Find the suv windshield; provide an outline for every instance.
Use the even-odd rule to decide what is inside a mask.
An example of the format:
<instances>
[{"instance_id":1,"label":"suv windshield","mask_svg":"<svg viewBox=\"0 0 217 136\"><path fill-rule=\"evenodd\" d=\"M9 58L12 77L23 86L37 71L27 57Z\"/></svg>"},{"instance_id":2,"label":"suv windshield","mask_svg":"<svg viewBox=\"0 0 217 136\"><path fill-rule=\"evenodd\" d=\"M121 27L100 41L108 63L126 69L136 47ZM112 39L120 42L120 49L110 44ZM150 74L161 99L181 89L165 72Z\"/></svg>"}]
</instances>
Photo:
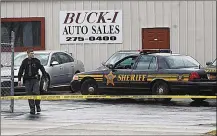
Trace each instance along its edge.
<instances>
[{"instance_id":1,"label":"suv windshield","mask_svg":"<svg viewBox=\"0 0 217 136\"><path fill-rule=\"evenodd\" d=\"M187 68L189 68L199 67L200 64L194 59L192 57L188 56L168 56L170 57L166 57L166 60L169 65L171 69Z\"/></svg>"},{"instance_id":2,"label":"suv windshield","mask_svg":"<svg viewBox=\"0 0 217 136\"><path fill-rule=\"evenodd\" d=\"M129 55L132 55L137 53L135 52L126 52L120 53L122 52L118 52L114 54L105 62L105 65L112 64L114 64L118 61Z\"/></svg>"},{"instance_id":3,"label":"suv windshield","mask_svg":"<svg viewBox=\"0 0 217 136\"><path fill-rule=\"evenodd\" d=\"M216 66L216 59L215 59L212 65L215 66Z\"/></svg>"},{"instance_id":4,"label":"suv windshield","mask_svg":"<svg viewBox=\"0 0 217 136\"><path fill-rule=\"evenodd\" d=\"M42 53L38 54L40 53L35 53L34 56L35 58L39 59L41 63L43 66L47 65L49 56L49 54ZM27 58L27 54L22 54L24 55L17 55L15 58L14 62L14 66L20 66L22 61L26 58Z\"/></svg>"}]
</instances>

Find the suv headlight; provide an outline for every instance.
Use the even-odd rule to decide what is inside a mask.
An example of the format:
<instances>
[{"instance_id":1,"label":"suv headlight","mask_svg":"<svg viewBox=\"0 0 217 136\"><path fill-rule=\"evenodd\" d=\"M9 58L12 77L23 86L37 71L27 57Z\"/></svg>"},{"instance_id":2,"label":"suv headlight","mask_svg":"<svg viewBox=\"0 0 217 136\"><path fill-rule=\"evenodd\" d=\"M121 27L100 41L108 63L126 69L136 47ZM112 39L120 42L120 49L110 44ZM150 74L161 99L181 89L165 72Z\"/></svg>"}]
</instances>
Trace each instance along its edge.
<instances>
[{"instance_id":1,"label":"suv headlight","mask_svg":"<svg viewBox=\"0 0 217 136\"><path fill-rule=\"evenodd\" d=\"M73 80L79 80L79 76L78 75L74 75L73 78Z\"/></svg>"}]
</instances>

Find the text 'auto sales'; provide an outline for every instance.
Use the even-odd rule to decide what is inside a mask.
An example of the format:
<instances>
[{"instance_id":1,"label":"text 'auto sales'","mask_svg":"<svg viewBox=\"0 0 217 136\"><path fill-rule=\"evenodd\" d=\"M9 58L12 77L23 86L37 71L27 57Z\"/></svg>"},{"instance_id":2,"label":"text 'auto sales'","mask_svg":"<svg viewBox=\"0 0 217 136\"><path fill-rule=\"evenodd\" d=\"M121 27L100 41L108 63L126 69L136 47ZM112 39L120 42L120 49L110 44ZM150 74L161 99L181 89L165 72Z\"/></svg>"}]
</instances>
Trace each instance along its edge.
<instances>
[{"instance_id":1,"label":"text 'auto sales'","mask_svg":"<svg viewBox=\"0 0 217 136\"><path fill-rule=\"evenodd\" d=\"M122 12L119 10L108 10L104 11L100 10L102 11L61 11L60 14L60 44L79 43L122 43Z\"/></svg>"}]
</instances>

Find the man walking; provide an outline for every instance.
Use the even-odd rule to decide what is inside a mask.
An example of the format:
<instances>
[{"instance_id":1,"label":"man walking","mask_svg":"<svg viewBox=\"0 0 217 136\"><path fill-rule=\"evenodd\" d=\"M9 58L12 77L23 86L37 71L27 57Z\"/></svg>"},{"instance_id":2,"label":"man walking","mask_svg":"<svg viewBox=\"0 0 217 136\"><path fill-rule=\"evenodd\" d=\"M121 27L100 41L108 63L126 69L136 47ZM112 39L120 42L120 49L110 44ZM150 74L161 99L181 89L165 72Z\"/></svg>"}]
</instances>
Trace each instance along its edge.
<instances>
[{"instance_id":1,"label":"man walking","mask_svg":"<svg viewBox=\"0 0 217 136\"><path fill-rule=\"evenodd\" d=\"M18 77L18 86L21 86L21 78L24 71L23 82L25 86L25 89L28 95L40 95L40 90L39 79L40 81L39 72L38 74L39 69L40 69L42 73L46 80L47 78L46 72L45 70L39 59L35 58L34 57L34 53L32 49L28 49L27 52L28 58L27 58L23 60L19 70ZM37 112L41 112L40 104L40 100L34 100L30 99L28 100L30 109L30 114L35 114L35 106L37 110Z\"/></svg>"}]
</instances>

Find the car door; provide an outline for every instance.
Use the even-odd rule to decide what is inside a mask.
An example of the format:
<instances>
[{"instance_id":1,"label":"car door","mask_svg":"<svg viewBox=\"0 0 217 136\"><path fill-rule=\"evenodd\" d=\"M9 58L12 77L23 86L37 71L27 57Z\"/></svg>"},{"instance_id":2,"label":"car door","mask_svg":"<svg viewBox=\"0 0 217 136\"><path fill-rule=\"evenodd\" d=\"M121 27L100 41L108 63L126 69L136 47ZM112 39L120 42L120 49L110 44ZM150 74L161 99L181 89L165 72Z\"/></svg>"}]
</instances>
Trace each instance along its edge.
<instances>
[{"instance_id":1,"label":"car door","mask_svg":"<svg viewBox=\"0 0 217 136\"><path fill-rule=\"evenodd\" d=\"M131 78L132 76L130 83L130 88L133 89L140 91L139 90L144 92L145 89L150 90L149 83L148 84L149 79L148 76L154 75L157 71L157 57L152 55L141 55L140 57L133 68L132 72L131 73Z\"/></svg>"},{"instance_id":2,"label":"car door","mask_svg":"<svg viewBox=\"0 0 217 136\"><path fill-rule=\"evenodd\" d=\"M52 70L51 71L50 78L51 76L51 85L58 85L61 80L63 80L63 75L62 77L63 71L63 69L61 65L61 61L57 53L53 53L55 54L52 54L50 64ZM53 65L51 64L55 61L59 62L57 63L59 64Z\"/></svg>"},{"instance_id":3,"label":"car door","mask_svg":"<svg viewBox=\"0 0 217 136\"><path fill-rule=\"evenodd\" d=\"M103 85L105 88L118 89L129 89L130 85L129 86L130 79L130 75L132 71L131 65L132 66L134 64L135 60L136 57L137 59L137 55L135 56L130 56L126 57L119 61L114 65L112 69L109 69L104 72L104 76Z\"/></svg>"},{"instance_id":4,"label":"car door","mask_svg":"<svg viewBox=\"0 0 217 136\"><path fill-rule=\"evenodd\" d=\"M72 61L71 63L72 59L71 61L69 57L66 53L60 52L62 53L58 53L59 56L62 62L63 71L63 75L64 79L62 81L63 84L69 84L72 79L73 72L73 68L74 66Z\"/></svg>"}]
</instances>

